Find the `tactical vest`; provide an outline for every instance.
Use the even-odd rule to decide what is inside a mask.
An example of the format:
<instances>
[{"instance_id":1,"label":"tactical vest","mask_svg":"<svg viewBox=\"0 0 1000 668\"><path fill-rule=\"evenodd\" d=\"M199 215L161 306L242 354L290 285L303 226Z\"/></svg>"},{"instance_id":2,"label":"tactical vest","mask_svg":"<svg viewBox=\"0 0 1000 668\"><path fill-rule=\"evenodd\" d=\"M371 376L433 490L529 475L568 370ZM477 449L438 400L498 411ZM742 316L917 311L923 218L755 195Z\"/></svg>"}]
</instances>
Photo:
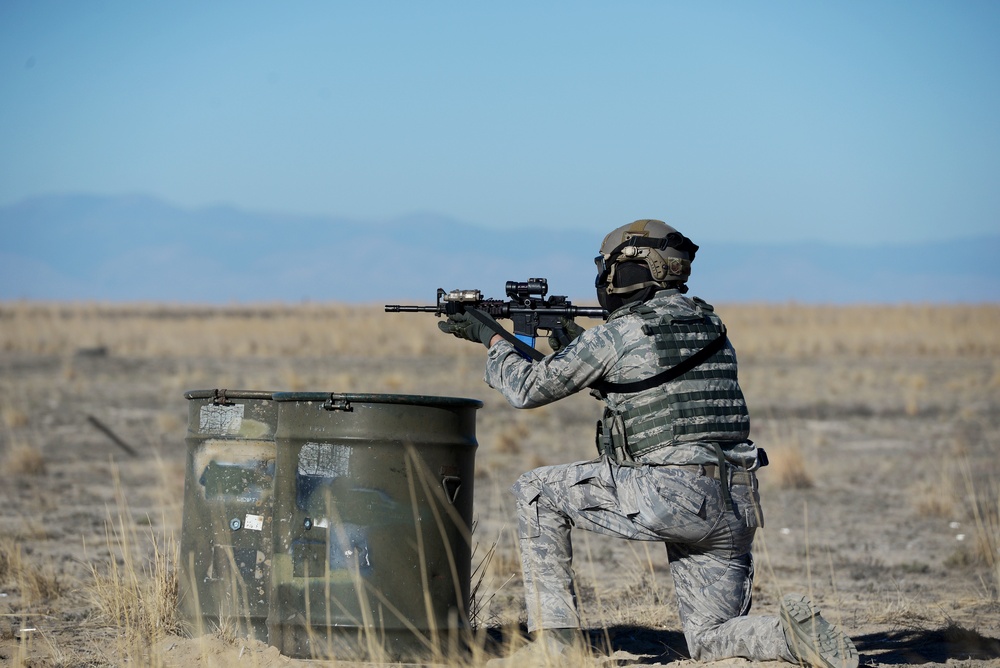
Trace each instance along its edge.
<instances>
[{"instance_id":1,"label":"tactical vest","mask_svg":"<svg viewBox=\"0 0 1000 668\"><path fill-rule=\"evenodd\" d=\"M689 442L728 443L747 441L749 434L749 416L744 397L738 382L736 359L731 345L724 345L701 364L652 390L628 395L615 411L606 411L602 430L608 438L608 444L629 460L659 449ZM647 305L640 304L627 311L644 318L643 332L652 338L660 370L675 367L724 334L724 326L710 305L695 298L696 309L682 313L673 312L661 315Z\"/></svg>"}]
</instances>

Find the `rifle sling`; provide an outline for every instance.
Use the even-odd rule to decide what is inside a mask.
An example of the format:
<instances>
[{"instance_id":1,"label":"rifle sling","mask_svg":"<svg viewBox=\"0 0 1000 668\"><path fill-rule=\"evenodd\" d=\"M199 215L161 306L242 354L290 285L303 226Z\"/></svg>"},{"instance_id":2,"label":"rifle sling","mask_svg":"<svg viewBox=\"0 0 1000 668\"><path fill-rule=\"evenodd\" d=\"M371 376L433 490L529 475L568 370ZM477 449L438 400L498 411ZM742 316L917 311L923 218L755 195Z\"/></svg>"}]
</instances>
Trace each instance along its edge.
<instances>
[{"instance_id":1,"label":"rifle sling","mask_svg":"<svg viewBox=\"0 0 1000 668\"><path fill-rule=\"evenodd\" d=\"M590 386L604 395L610 392L619 393L631 393L643 391L672 381L705 362L723 348L727 339L727 332L723 325L722 333L705 347L690 356L675 366L648 378L636 381L623 383L616 383L608 381L599 381Z\"/></svg>"},{"instance_id":2,"label":"rifle sling","mask_svg":"<svg viewBox=\"0 0 1000 668\"><path fill-rule=\"evenodd\" d=\"M540 361L545 357L541 352L523 342L505 329L495 320L477 309L471 308L466 308L465 311L471 315L514 346L514 348L534 361Z\"/></svg>"}]
</instances>

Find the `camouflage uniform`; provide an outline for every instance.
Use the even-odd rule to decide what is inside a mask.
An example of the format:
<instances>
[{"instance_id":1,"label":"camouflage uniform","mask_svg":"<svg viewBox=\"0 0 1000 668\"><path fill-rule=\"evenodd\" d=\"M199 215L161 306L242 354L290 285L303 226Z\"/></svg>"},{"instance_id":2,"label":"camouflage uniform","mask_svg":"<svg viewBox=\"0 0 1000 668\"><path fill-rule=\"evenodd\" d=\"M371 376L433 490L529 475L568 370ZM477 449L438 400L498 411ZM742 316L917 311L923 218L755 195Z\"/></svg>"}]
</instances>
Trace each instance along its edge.
<instances>
[{"instance_id":1,"label":"camouflage uniform","mask_svg":"<svg viewBox=\"0 0 1000 668\"><path fill-rule=\"evenodd\" d=\"M759 453L751 441L745 403L735 377L736 357L728 341L723 349L693 371L663 385L638 392L605 392L605 427L617 449L591 461L537 468L521 476L512 489L518 502L519 528L529 630L579 627L580 621L573 585L571 526L628 539L665 542L685 635L692 658L703 661L739 656L753 660L792 660L778 616L749 616L753 575L752 542L756 527L762 524L755 473ZM704 347L713 333L703 328L671 329L661 323L707 323L722 327L709 304L665 289L644 304L632 304L613 313L607 323L587 330L561 351L533 364L523 358L505 341L489 349L485 380L517 408L531 408L549 403L603 381L621 383L643 379ZM725 458L731 501L726 499L718 476L720 457ZM670 336L686 333L690 341L669 341Z\"/></svg>"}]
</instances>

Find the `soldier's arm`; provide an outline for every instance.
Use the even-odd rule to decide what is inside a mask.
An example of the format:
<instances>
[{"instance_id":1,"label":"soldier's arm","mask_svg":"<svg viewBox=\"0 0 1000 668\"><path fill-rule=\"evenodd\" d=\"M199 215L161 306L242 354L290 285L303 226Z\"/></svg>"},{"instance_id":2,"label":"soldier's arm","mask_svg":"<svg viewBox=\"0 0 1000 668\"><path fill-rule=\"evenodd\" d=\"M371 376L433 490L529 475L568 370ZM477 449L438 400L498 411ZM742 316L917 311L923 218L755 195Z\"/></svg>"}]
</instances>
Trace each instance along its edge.
<instances>
[{"instance_id":1,"label":"soldier's arm","mask_svg":"<svg viewBox=\"0 0 1000 668\"><path fill-rule=\"evenodd\" d=\"M581 336L560 352L552 354L537 362L526 360L507 342L497 337L491 341L484 380L492 387L500 392L511 405L518 408L531 408L547 404L589 387L594 382L603 377L615 362L619 353L615 345L613 328L603 325L584 332Z\"/></svg>"}]
</instances>

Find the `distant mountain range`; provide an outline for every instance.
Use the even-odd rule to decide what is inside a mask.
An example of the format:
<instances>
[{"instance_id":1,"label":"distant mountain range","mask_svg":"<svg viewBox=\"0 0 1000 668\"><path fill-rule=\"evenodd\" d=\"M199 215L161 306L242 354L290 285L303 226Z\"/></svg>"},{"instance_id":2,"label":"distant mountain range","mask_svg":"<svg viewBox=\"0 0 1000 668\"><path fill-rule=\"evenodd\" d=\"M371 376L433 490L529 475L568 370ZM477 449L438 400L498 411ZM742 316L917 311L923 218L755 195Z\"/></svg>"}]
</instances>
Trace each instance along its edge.
<instances>
[{"instance_id":1,"label":"distant mountain range","mask_svg":"<svg viewBox=\"0 0 1000 668\"><path fill-rule=\"evenodd\" d=\"M382 222L246 212L228 206L186 210L143 196L52 195L0 208L0 300L77 300L219 304L268 302L433 303L437 288L480 288L489 297L503 297L505 281L546 276L552 293L569 295L576 303L594 303L592 259L602 239L601 234L546 230L499 231L475 227L438 214L416 214ZM701 244L690 283L691 292L713 302L891 303L1000 302L1000 235L935 243L865 246L848 243L745 244L699 241L696 230L682 230Z\"/></svg>"}]
</instances>

